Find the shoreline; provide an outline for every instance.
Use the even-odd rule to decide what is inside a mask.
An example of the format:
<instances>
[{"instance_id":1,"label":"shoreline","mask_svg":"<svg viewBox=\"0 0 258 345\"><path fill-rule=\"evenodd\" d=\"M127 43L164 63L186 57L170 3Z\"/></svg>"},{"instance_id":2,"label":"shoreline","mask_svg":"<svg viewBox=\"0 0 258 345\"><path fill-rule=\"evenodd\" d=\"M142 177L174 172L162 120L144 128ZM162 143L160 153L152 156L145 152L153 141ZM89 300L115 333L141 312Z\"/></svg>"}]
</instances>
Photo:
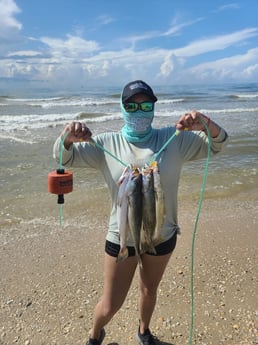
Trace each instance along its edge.
<instances>
[{"instance_id":1,"label":"shoreline","mask_svg":"<svg viewBox=\"0 0 258 345\"><path fill-rule=\"evenodd\" d=\"M58 218L49 217L47 222L43 219L34 219L15 224L0 233L1 240L0 249L1 302L0 315L0 345L16 343L31 345L55 344L62 345L76 345L85 344L91 327L93 310L102 292L103 260L104 244L109 212L108 207L100 208L94 202L80 218L77 214L73 216L68 204L64 214L64 225L59 227ZM194 277L195 295L195 320L193 344L222 345L249 345L257 341L257 313L258 307L256 294L257 282L257 202L239 198L204 200L197 230L195 246L195 273ZM157 304L150 327L162 344L179 345L188 343L190 316L190 267L192 234L196 213L196 206L189 202L179 205L179 221L182 233L160 285ZM136 274L127 298L121 309L106 327L106 337L102 345L111 344L127 345L136 344L135 335L138 325L138 291Z\"/></svg>"}]
</instances>

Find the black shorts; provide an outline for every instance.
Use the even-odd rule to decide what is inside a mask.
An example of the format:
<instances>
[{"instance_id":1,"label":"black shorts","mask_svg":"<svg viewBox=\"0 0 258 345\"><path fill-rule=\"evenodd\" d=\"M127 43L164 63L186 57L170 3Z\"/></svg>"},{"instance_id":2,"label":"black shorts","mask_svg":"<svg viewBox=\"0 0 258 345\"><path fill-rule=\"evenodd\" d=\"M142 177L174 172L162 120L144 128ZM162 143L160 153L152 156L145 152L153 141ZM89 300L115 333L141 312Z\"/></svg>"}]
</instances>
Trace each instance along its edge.
<instances>
[{"instance_id":1,"label":"black shorts","mask_svg":"<svg viewBox=\"0 0 258 345\"><path fill-rule=\"evenodd\" d=\"M175 233L170 239L157 245L155 248L156 252L156 254L150 253L151 252L146 252L146 254L156 256L160 256L172 253L175 248L177 240L177 234ZM118 257L118 256L120 249L120 245L111 242L107 240L106 241L105 248L105 252L109 255L113 257ZM127 246L128 250L128 256L135 256L135 248L130 246Z\"/></svg>"}]
</instances>

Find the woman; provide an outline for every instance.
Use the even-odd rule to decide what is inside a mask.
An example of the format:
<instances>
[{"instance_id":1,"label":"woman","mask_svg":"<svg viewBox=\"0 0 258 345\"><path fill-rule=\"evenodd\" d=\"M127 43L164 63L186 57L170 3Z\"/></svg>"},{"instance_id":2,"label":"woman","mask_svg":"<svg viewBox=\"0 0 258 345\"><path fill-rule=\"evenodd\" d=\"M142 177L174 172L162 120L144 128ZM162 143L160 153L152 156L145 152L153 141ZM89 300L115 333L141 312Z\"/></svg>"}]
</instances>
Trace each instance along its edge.
<instances>
[{"instance_id":1,"label":"woman","mask_svg":"<svg viewBox=\"0 0 258 345\"><path fill-rule=\"evenodd\" d=\"M165 269L176 245L177 234L179 229L177 218L177 195L180 173L184 162L207 157L208 143L206 128L209 128L211 140L211 155L220 152L227 139L227 133L220 126L203 114L197 111L188 112L181 116L175 126L158 129L152 128L155 102L158 100L150 86L143 81L137 80L126 85L123 90L120 104L122 114L125 124L121 131L114 133L105 133L92 137L97 145L91 145L92 133L85 123L76 122L66 125L54 147L54 156L59 160L60 145L64 144L63 153L63 164L66 166L95 168L101 170L110 192L112 204L108 233L106 238L104 268L104 282L103 295L95 308L93 325L87 345L101 345L105 335L104 327L121 307L128 293L138 262L134 248L134 243L130 235L127 241L128 257L124 260L117 260L120 250L119 233L117 221L117 207L118 181L124 168L121 162L131 163L140 168L150 161L153 157L169 140L176 130L181 132L170 142L157 158L161 184L164 195L165 217L160 233L162 240L155 247L155 252L145 252L141 254L141 267L139 271L140 298L139 303L139 326L137 334L137 341L143 345L154 345L155 341L150 331L149 326L156 302L157 290ZM119 158L120 162L110 156L107 151ZM65 138L64 142L61 138Z\"/></svg>"}]
</instances>

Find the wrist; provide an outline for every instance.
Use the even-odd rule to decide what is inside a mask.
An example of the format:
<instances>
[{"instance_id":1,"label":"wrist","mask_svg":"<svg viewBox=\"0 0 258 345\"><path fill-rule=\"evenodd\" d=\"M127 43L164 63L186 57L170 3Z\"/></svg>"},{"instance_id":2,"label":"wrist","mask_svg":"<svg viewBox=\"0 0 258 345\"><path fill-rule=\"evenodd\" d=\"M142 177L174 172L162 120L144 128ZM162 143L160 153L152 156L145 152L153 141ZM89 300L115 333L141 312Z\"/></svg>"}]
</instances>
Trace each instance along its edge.
<instances>
[{"instance_id":1,"label":"wrist","mask_svg":"<svg viewBox=\"0 0 258 345\"><path fill-rule=\"evenodd\" d=\"M64 146L66 150L70 150L69 149L73 143L73 142L66 139L65 140L63 143Z\"/></svg>"},{"instance_id":2,"label":"wrist","mask_svg":"<svg viewBox=\"0 0 258 345\"><path fill-rule=\"evenodd\" d=\"M206 133L207 136L207 129L209 130L210 134L211 137L214 138L218 136L220 131L220 127L209 118L208 116L204 115L203 114L202 120L203 118L203 122L205 122L204 128L201 130Z\"/></svg>"},{"instance_id":3,"label":"wrist","mask_svg":"<svg viewBox=\"0 0 258 345\"><path fill-rule=\"evenodd\" d=\"M72 144L73 142L69 140L69 138L67 136L68 133L67 132L65 133L61 133L61 142L65 148L66 149L68 150Z\"/></svg>"},{"instance_id":4,"label":"wrist","mask_svg":"<svg viewBox=\"0 0 258 345\"><path fill-rule=\"evenodd\" d=\"M210 128L211 121L210 117L206 116L207 115L202 115L201 117L201 121L203 125L202 132L203 130L206 134L207 130L208 129Z\"/></svg>"}]
</instances>

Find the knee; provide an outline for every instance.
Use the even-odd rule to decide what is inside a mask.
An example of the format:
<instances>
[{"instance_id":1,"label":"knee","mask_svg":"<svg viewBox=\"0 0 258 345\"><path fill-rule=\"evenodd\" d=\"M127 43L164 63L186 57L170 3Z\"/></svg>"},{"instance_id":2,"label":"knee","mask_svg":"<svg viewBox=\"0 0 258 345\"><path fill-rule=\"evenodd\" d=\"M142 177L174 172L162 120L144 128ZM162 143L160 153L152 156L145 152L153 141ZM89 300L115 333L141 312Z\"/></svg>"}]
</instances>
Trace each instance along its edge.
<instances>
[{"instance_id":1,"label":"knee","mask_svg":"<svg viewBox=\"0 0 258 345\"><path fill-rule=\"evenodd\" d=\"M111 301L107 301L103 300L101 302L102 315L105 317L109 318L113 317L113 316L120 308L122 306L118 304Z\"/></svg>"},{"instance_id":2,"label":"knee","mask_svg":"<svg viewBox=\"0 0 258 345\"><path fill-rule=\"evenodd\" d=\"M157 286L151 285L145 286L147 285L141 285L140 290L142 295L145 296L152 297L156 297L157 293Z\"/></svg>"}]
</instances>

